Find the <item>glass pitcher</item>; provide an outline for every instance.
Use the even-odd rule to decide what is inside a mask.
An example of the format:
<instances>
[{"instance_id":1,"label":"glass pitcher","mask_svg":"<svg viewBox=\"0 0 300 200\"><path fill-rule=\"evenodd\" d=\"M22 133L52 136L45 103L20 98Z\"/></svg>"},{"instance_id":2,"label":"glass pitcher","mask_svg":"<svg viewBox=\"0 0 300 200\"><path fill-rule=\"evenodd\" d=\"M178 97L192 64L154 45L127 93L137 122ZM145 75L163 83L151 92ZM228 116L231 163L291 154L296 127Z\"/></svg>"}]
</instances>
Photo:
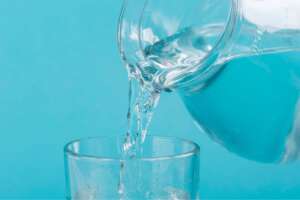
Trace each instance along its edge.
<instances>
[{"instance_id":1,"label":"glass pitcher","mask_svg":"<svg viewBox=\"0 0 300 200\"><path fill-rule=\"evenodd\" d=\"M300 158L300 1L289 0L190 0L125 0L119 23L119 45L122 57L127 65L130 76L135 78L159 91L177 91L197 124L203 130L214 140L230 151L244 158L265 163L272 163L292 161Z\"/></svg>"}]
</instances>

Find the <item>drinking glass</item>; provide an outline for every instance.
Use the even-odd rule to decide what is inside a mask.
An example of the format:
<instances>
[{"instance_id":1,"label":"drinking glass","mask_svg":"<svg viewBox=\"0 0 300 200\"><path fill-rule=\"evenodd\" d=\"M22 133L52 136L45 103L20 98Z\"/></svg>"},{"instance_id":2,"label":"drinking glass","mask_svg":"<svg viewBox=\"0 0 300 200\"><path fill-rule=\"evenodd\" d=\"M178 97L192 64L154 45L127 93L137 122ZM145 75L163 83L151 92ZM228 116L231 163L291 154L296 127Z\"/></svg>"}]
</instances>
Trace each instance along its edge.
<instances>
[{"instance_id":1,"label":"drinking glass","mask_svg":"<svg viewBox=\"0 0 300 200\"><path fill-rule=\"evenodd\" d=\"M187 199L199 199L199 146L192 142L183 139L153 136L149 136L141 148L141 152L138 157L125 159L122 155L122 147L124 139L116 137L106 137L90 138L78 140L68 143L64 149L67 190L67 199L89 200L100 199L158 199L169 200L178 199L182 200Z\"/></svg>"}]
</instances>

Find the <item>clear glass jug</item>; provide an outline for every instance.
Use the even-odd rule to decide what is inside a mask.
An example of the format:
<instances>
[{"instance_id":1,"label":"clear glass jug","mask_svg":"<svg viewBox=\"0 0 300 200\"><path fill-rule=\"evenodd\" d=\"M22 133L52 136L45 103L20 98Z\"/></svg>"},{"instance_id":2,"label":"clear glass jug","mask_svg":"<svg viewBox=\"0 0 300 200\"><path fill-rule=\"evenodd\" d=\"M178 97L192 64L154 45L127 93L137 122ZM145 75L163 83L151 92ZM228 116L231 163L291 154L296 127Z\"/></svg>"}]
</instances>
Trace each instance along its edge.
<instances>
[{"instance_id":1,"label":"clear glass jug","mask_svg":"<svg viewBox=\"0 0 300 200\"><path fill-rule=\"evenodd\" d=\"M130 75L157 90L178 91L187 108L198 125L216 141L232 152L245 158L259 162L270 163L291 161L300 158L300 1L293 0L190 0L125 0L119 23L119 44L122 56L128 67Z\"/></svg>"}]
</instances>

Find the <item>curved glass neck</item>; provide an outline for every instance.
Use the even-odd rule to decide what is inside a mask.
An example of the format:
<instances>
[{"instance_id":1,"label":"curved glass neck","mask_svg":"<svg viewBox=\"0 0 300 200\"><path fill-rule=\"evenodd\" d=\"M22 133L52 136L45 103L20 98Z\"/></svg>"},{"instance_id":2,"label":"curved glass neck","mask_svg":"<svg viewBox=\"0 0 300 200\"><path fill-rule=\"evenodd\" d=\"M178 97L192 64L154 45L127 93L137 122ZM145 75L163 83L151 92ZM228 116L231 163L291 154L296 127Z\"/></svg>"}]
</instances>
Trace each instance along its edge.
<instances>
[{"instance_id":1,"label":"curved glass neck","mask_svg":"<svg viewBox=\"0 0 300 200\"><path fill-rule=\"evenodd\" d=\"M188 2L181 0L124 0L124 5L121 13L119 25L119 45L122 56L128 67L129 74L151 84L162 91L177 88L183 88L195 82L206 82L219 71L224 63L239 57L296 50L300 50L300 1L290 0L229 0L225 1L213 0L192 0Z\"/></svg>"}]
</instances>

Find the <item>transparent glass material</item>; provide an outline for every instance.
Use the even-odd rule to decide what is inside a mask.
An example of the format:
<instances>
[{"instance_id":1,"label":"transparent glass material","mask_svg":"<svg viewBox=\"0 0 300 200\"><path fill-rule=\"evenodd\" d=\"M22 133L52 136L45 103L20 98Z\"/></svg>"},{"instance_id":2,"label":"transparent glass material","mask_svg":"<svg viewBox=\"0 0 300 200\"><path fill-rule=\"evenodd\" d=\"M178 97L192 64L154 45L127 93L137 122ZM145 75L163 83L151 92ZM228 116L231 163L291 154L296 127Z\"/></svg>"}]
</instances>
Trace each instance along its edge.
<instances>
[{"instance_id":1,"label":"transparent glass material","mask_svg":"<svg viewBox=\"0 0 300 200\"><path fill-rule=\"evenodd\" d=\"M124 0L123 8L120 16L119 27L119 45L123 58L130 68L130 74L138 75L139 79L154 84L158 89L168 90L180 87L190 86L191 82L200 82L204 84L221 69L223 64L237 58L249 56L300 50L300 2L293 0L208 0L189 0L188 3L184 0Z\"/></svg>"},{"instance_id":2,"label":"transparent glass material","mask_svg":"<svg viewBox=\"0 0 300 200\"><path fill-rule=\"evenodd\" d=\"M155 199L172 200L199 199L199 147L195 144L191 142L175 138L153 137L148 137L142 148L141 157L127 160L122 159L120 146L122 146L123 139L113 138L93 138L78 140L70 143L65 146L65 162L67 189L67 199L74 199L83 200L116 199ZM120 180L122 184L120 187Z\"/></svg>"}]
</instances>

